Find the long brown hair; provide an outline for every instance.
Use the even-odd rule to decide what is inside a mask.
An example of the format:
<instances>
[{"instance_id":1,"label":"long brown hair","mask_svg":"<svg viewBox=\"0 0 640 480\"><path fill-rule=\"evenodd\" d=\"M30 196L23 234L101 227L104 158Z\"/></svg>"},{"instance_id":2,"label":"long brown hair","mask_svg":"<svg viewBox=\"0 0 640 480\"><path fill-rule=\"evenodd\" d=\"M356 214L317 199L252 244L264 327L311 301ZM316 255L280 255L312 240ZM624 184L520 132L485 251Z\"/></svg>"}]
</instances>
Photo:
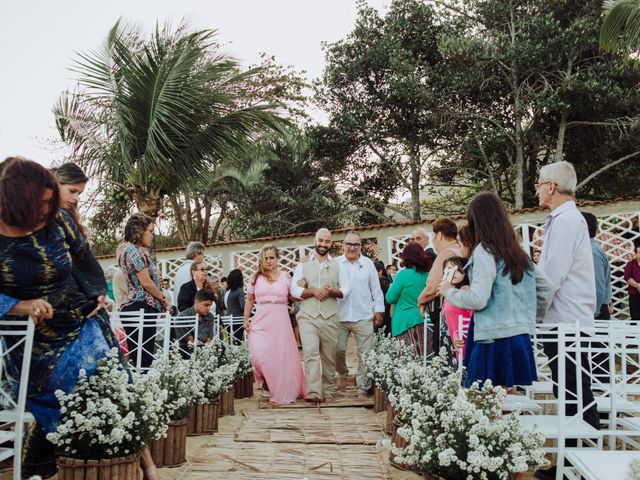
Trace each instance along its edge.
<instances>
[{"instance_id":1,"label":"long brown hair","mask_svg":"<svg viewBox=\"0 0 640 480\"><path fill-rule=\"evenodd\" d=\"M503 275L511 274L512 284L518 284L522 279L525 272L530 266L530 260L518 243L514 229L509 220L506 209L501 199L495 194L491 192L481 192L475 196L469 205L467 216L468 224L471 235L474 240L474 249L478 244L482 244L484 248L498 259L502 259L505 263Z\"/></svg>"},{"instance_id":2,"label":"long brown hair","mask_svg":"<svg viewBox=\"0 0 640 480\"><path fill-rule=\"evenodd\" d=\"M89 179L81 168L77 165L73 163L65 163L57 167L51 169L51 170L60 185L77 184L86 184ZM81 222L80 213L78 210L77 206L72 206L69 210L76 223L77 226L83 236L87 238L87 230Z\"/></svg>"}]
</instances>

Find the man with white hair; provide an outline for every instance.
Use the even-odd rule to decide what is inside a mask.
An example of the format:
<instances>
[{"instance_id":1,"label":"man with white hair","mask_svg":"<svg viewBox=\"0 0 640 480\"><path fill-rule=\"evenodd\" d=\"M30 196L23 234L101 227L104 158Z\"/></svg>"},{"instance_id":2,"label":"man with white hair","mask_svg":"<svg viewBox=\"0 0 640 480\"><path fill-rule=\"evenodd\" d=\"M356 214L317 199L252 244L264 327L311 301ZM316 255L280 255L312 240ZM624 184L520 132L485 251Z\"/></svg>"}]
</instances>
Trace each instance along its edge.
<instances>
[{"instance_id":1,"label":"man with white hair","mask_svg":"<svg viewBox=\"0 0 640 480\"><path fill-rule=\"evenodd\" d=\"M193 241L186 246L186 260L178 269L174 277L174 287L173 298L177 299L179 295L180 289L183 285L191 281L191 266L193 262L200 262L204 260L204 254L205 248L204 243Z\"/></svg>"},{"instance_id":2,"label":"man with white hair","mask_svg":"<svg viewBox=\"0 0 640 480\"><path fill-rule=\"evenodd\" d=\"M411 242L415 242L419 244L423 249L426 255L434 260L435 260L436 254L434 250L429 245L429 235L426 229L422 227L418 227L413 230L410 239Z\"/></svg>"},{"instance_id":3,"label":"man with white hair","mask_svg":"<svg viewBox=\"0 0 640 480\"><path fill-rule=\"evenodd\" d=\"M317 403L323 401L330 402L335 398L335 370L336 346L339 328L338 306L337 299L346 297L349 293L349 282L347 272L341 270L338 262L328 254L332 245L331 232L325 228L317 230L315 237L315 250L308 258L297 265L291 284L291 296L302 300L297 317L303 351L304 369L308 387L305 401Z\"/></svg>"},{"instance_id":4,"label":"man with white hair","mask_svg":"<svg viewBox=\"0 0 640 480\"><path fill-rule=\"evenodd\" d=\"M564 161L542 166L536 188L540 206L549 208L551 212L546 221L544 229L544 239L539 266L549 278L555 290L551 304L542 322L554 324L565 323L588 327L593 327L596 307L595 275L589 234L586 221L577 208L574 198L577 182L577 178L573 164ZM567 362L566 371L567 398L575 402L577 385L576 365L572 362ZM590 376L581 371L583 406L594 402ZM597 406L593 405L583 412L583 419L596 429L600 428ZM544 342L544 351L549 359L557 358L558 345L551 342ZM554 479L557 470L553 467L548 470L537 470L534 475L541 480ZM558 360L552 360L549 364L554 382L558 381ZM568 402L565 407L566 414L571 417L577 413L577 404ZM589 359L583 354L582 364L589 366ZM576 446L575 440L566 440L566 446ZM558 391L554 386L554 395Z\"/></svg>"}]
</instances>

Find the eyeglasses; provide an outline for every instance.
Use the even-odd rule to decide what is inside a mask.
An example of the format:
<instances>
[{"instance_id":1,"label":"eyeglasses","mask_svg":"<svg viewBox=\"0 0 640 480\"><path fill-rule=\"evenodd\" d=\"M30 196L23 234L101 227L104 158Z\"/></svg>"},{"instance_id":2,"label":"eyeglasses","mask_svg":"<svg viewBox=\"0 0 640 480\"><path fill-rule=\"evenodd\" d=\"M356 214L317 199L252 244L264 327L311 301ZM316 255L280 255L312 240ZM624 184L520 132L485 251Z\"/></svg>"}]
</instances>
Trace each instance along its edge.
<instances>
[{"instance_id":1,"label":"eyeglasses","mask_svg":"<svg viewBox=\"0 0 640 480\"><path fill-rule=\"evenodd\" d=\"M209 272L210 270L210 268L206 267L208 268L198 268L194 269L197 271L204 272Z\"/></svg>"},{"instance_id":2,"label":"eyeglasses","mask_svg":"<svg viewBox=\"0 0 640 480\"><path fill-rule=\"evenodd\" d=\"M357 248L361 246L361 244L359 243L345 243L345 245L349 248Z\"/></svg>"},{"instance_id":3,"label":"eyeglasses","mask_svg":"<svg viewBox=\"0 0 640 480\"><path fill-rule=\"evenodd\" d=\"M543 182L536 183L535 186L536 190L540 190L539 189L542 185L554 183L553 181L541 181Z\"/></svg>"}]
</instances>

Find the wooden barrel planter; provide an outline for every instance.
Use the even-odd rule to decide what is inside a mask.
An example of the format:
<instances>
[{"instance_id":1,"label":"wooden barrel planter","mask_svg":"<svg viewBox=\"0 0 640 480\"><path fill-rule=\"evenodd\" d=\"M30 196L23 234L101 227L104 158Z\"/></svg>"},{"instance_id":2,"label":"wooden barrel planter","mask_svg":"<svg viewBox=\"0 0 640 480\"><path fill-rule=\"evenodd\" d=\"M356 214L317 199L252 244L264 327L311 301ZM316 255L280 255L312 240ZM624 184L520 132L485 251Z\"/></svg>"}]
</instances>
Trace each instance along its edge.
<instances>
[{"instance_id":1,"label":"wooden barrel planter","mask_svg":"<svg viewBox=\"0 0 640 480\"><path fill-rule=\"evenodd\" d=\"M374 386L374 413L378 413L386 410L388 402L386 395L378 386Z\"/></svg>"},{"instance_id":2,"label":"wooden barrel planter","mask_svg":"<svg viewBox=\"0 0 640 480\"><path fill-rule=\"evenodd\" d=\"M170 422L167 430L166 437L154 441L149 444L154 463L158 467L173 467L183 465L186 461L186 441L189 421L187 417L184 419Z\"/></svg>"},{"instance_id":3,"label":"wooden barrel planter","mask_svg":"<svg viewBox=\"0 0 640 480\"><path fill-rule=\"evenodd\" d=\"M386 416L385 431L388 433L392 433L393 429L393 423L395 419L395 413L389 402L387 402L386 411Z\"/></svg>"},{"instance_id":4,"label":"wooden barrel planter","mask_svg":"<svg viewBox=\"0 0 640 480\"><path fill-rule=\"evenodd\" d=\"M245 376L243 380L244 380L244 398L252 398L254 393L254 386L255 380L253 372L246 374Z\"/></svg>"},{"instance_id":5,"label":"wooden barrel planter","mask_svg":"<svg viewBox=\"0 0 640 480\"><path fill-rule=\"evenodd\" d=\"M391 436L391 440L394 445L400 448L403 448L407 446L409 442L402 437L397 433L397 429L402 426L395 418L392 422ZM390 463L396 467L405 470L413 470L413 467L409 465L397 462L396 462L394 453L389 452Z\"/></svg>"},{"instance_id":6,"label":"wooden barrel planter","mask_svg":"<svg viewBox=\"0 0 640 480\"><path fill-rule=\"evenodd\" d=\"M201 404L197 404L190 410L188 418L188 427L187 434L191 436L202 435L211 433L217 431L217 419L219 412L219 399L210 399L207 403Z\"/></svg>"},{"instance_id":7,"label":"wooden barrel planter","mask_svg":"<svg viewBox=\"0 0 640 480\"><path fill-rule=\"evenodd\" d=\"M120 480L138 480L141 478L140 461L140 453L130 456L99 460L81 460L65 457L58 457L57 461L58 465L58 480L92 480L111 479L116 478Z\"/></svg>"},{"instance_id":8,"label":"wooden barrel planter","mask_svg":"<svg viewBox=\"0 0 640 480\"><path fill-rule=\"evenodd\" d=\"M236 379L234 386L234 398L237 399L241 399L245 398L245 384L244 377L240 377Z\"/></svg>"},{"instance_id":9,"label":"wooden barrel planter","mask_svg":"<svg viewBox=\"0 0 640 480\"><path fill-rule=\"evenodd\" d=\"M220 416L235 415L234 406L235 387L232 385L229 389L221 395L220 412Z\"/></svg>"}]
</instances>

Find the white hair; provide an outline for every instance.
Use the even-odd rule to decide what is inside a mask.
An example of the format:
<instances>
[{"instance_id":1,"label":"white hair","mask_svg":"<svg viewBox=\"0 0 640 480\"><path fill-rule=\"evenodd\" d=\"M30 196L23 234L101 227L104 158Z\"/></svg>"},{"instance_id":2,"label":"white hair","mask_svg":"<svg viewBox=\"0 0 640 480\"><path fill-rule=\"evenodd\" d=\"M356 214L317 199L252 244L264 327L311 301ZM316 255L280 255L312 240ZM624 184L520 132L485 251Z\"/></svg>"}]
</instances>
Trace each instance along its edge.
<instances>
[{"instance_id":1,"label":"white hair","mask_svg":"<svg viewBox=\"0 0 640 480\"><path fill-rule=\"evenodd\" d=\"M427 238L427 239L429 238L429 234L427 230L425 228L421 227L418 227L414 229L412 233L418 233Z\"/></svg>"},{"instance_id":2,"label":"white hair","mask_svg":"<svg viewBox=\"0 0 640 480\"><path fill-rule=\"evenodd\" d=\"M186 258L190 260L193 260L195 256L199 253L204 253L205 249L204 243L193 241L187 245L186 250Z\"/></svg>"},{"instance_id":3,"label":"white hair","mask_svg":"<svg viewBox=\"0 0 640 480\"><path fill-rule=\"evenodd\" d=\"M549 181L555 183L559 192L564 194L571 195L575 194L577 183L577 177L574 167L570 162L564 161L560 161L543 166L540 171L540 181Z\"/></svg>"}]
</instances>

